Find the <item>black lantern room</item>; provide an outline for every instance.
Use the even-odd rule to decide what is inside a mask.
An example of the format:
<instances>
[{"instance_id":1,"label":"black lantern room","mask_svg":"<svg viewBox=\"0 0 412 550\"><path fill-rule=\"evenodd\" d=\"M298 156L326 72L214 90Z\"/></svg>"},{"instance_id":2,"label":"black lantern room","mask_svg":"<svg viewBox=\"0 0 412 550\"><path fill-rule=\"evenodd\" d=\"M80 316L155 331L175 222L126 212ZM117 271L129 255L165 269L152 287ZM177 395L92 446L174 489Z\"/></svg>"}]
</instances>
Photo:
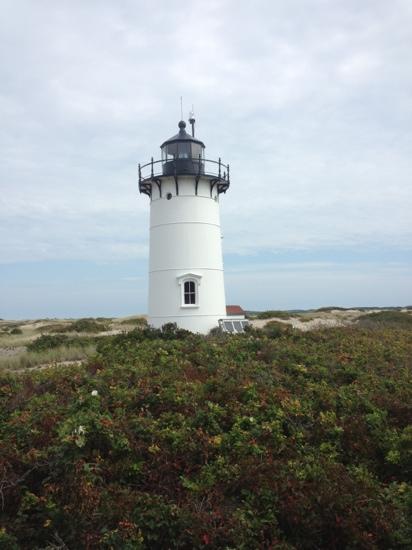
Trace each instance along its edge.
<instances>
[{"instance_id":1,"label":"black lantern room","mask_svg":"<svg viewBox=\"0 0 412 550\"><path fill-rule=\"evenodd\" d=\"M196 139L185 131L186 124L183 120L178 123L179 131L176 135L165 141L161 146L161 154L163 165L163 175L188 174L204 173L204 155L205 147L204 143Z\"/></svg>"},{"instance_id":2,"label":"black lantern room","mask_svg":"<svg viewBox=\"0 0 412 550\"><path fill-rule=\"evenodd\" d=\"M161 159L156 161L152 158L150 163L139 165L139 191L151 197L153 184L157 185L162 196L162 179L168 177L173 177L176 185L176 195L179 195L179 177L186 176L194 176L196 195L199 181L201 177L210 181L212 197L212 190L216 186L218 193L226 192L230 184L229 173L229 166L222 163L220 158L216 161L205 158L205 144L194 137L194 125L195 121L192 116L189 121L192 127L192 134L186 133L186 124L182 119L178 124L179 132L168 140L164 141L160 147L161 151Z\"/></svg>"}]
</instances>

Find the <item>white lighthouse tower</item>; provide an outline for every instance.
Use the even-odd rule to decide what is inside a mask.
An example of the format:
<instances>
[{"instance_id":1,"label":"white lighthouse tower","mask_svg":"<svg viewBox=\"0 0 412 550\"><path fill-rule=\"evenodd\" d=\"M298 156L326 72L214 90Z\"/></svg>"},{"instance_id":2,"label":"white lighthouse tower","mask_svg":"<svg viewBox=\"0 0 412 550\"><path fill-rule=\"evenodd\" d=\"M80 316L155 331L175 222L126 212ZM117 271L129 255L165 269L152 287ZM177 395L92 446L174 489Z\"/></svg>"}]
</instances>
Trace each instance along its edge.
<instances>
[{"instance_id":1,"label":"white lighthouse tower","mask_svg":"<svg viewBox=\"0 0 412 550\"><path fill-rule=\"evenodd\" d=\"M149 272L149 324L156 327L172 322L183 328L193 332L206 333L226 317L226 310L219 207L220 194L225 193L229 186L229 166L218 160L206 160L205 155L205 146L203 142L195 138L194 126L195 120L192 113L189 120L192 127L192 134L186 133L186 124L183 120L178 123L179 133L161 144L161 158L139 167L139 190L150 197L150 249Z\"/></svg>"}]
</instances>

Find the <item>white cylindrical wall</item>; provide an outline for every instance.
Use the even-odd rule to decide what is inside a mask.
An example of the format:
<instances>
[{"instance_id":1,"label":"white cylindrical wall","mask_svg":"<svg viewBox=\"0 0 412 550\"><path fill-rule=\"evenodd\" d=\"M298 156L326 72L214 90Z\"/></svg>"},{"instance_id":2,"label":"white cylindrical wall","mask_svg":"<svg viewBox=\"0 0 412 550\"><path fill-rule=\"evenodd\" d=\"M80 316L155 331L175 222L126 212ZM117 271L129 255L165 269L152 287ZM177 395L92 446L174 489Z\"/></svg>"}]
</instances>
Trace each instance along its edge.
<instances>
[{"instance_id":1,"label":"white cylindrical wall","mask_svg":"<svg viewBox=\"0 0 412 550\"><path fill-rule=\"evenodd\" d=\"M215 188L210 197L210 181L206 178L201 178L198 183L197 196L195 192L195 179L190 176L180 176L178 182L178 196L174 178L162 178L161 195L157 184L152 184L152 193L150 217L149 308L149 322L152 326L159 327L168 322L175 322L180 327L196 332L206 333L212 328L218 326L218 320L226 316L219 206L219 197ZM198 303L194 305L185 305L182 300L182 286L185 278L196 280Z\"/></svg>"}]
</instances>

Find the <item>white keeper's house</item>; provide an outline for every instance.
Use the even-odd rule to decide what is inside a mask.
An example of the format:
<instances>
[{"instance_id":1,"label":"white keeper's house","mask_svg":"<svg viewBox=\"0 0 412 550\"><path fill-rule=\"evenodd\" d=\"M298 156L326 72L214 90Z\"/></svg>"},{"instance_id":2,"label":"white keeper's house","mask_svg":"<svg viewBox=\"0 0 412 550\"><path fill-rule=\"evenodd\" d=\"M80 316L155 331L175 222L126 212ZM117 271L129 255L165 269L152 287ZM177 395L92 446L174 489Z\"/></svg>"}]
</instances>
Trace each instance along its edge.
<instances>
[{"instance_id":1,"label":"white keeper's house","mask_svg":"<svg viewBox=\"0 0 412 550\"><path fill-rule=\"evenodd\" d=\"M192 113L189 119L191 126L191 135L186 130L186 124L183 120L178 123L179 132L161 145L161 158L139 166L139 190L150 197L150 248L149 271L149 299L148 306L149 324L157 328L172 321L182 328L193 332L206 333L212 328L220 326L225 330L225 325L229 323L226 311L219 205L220 196L227 191L230 185L229 166L222 163L220 158L216 160L205 159L205 144L195 137L195 120ZM237 327L243 331L243 323Z\"/></svg>"}]
</instances>

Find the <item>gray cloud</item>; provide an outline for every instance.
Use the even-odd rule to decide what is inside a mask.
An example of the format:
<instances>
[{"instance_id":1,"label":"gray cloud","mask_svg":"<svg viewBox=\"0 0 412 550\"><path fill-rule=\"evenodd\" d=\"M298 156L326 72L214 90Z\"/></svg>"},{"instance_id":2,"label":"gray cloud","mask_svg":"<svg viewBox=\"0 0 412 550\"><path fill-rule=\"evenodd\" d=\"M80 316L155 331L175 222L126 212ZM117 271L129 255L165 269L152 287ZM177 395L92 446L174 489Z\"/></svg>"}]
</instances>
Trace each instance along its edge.
<instances>
[{"instance_id":1,"label":"gray cloud","mask_svg":"<svg viewBox=\"0 0 412 550\"><path fill-rule=\"evenodd\" d=\"M136 164L158 154L158 144L174 132L179 115L178 97L184 95L186 110L195 102L199 135L206 141L208 155L232 162L232 187L222 201L225 252L246 254L292 248L380 244L411 247L412 102L411 36L412 10L408 1L339 1L331 3L324 0L276 2L258 0L253 4L228 0L196 2L184 6L179 2L90 1L35 2L4 0L0 22L0 187L0 233L0 262L41 259L86 258L106 260L147 255L148 227L148 203L137 195Z\"/></svg>"}]
</instances>

